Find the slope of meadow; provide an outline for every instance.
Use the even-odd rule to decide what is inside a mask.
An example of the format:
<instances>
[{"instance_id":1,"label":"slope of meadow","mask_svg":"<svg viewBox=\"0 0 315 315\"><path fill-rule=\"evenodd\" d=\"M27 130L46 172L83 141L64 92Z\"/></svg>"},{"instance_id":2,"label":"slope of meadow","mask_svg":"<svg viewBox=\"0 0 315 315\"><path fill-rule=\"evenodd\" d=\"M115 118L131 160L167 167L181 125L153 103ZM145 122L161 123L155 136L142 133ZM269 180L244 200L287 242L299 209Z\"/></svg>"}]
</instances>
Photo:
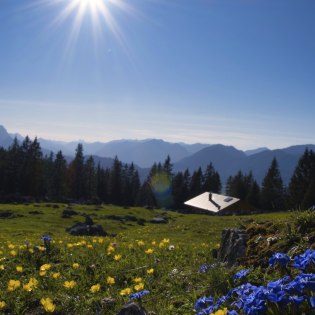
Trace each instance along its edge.
<instances>
[{"instance_id":1,"label":"slope of meadow","mask_svg":"<svg viewBox=\"0 0 315 315\"><path fill-rule=\"evenodd\" d=\"M129 301L132 293L150 291L140 299L135 298L135 302L142 304L149 314L194 314L194 308L197 298L206 294L217 296L232 286L232 271L218 266L201 273L199 267L203 265L211 266L214 262L210 250L218 248L223 228L239 226L250 220L260 221L271 220L282 224L293 219L291 213L280 213L238 217L234 216L213 216L185 214L159 210L149 210L141 208L123 208L112 206L49 204L38 204L16 205L0 205L0 266L1 284L0 310L8 314L44 314L50 312L56 314L117 314L121 307ZM90 216L96 223L102 225L108 236L82 237L69 235L66 229L77 222L84 222L86 214ZM167 224L155 224L150 221L155 217L162 217L167 220ZM62 217L64 209L71 209L78 214L66 218Z\"/></svg>"}]
</instances>

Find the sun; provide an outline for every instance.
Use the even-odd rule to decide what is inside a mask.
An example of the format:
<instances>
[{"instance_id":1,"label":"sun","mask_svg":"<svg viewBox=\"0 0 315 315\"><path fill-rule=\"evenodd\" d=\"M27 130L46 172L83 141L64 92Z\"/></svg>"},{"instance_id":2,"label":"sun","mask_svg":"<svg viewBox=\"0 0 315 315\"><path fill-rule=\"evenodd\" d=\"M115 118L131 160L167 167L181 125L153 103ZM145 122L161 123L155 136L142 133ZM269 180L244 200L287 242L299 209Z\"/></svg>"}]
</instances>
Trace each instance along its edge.
<instances>
[{"instance_id":1,"label":"sun","mask_svg":"<svg viewBox=\"0 0 315 315\"><path fill-rule=\"evenodd\" d=\"M123 44L124 40L123 32L121 30L117 21L112 13L112 9L116 8L129 14L130 13L134 14L135 10L126 1L128 0L57 0L45 0L51 4L57 3L61 5L61 10L53 22L53 25L59 26L67 20L72 20L72 26L70 31L69 44L72 46L78 39L84 20L88 18L90 19L92 23L93 36L97 41L102 37L102 33L104 30L104 24L121 44Z\"/></svg>"}]
</instances>

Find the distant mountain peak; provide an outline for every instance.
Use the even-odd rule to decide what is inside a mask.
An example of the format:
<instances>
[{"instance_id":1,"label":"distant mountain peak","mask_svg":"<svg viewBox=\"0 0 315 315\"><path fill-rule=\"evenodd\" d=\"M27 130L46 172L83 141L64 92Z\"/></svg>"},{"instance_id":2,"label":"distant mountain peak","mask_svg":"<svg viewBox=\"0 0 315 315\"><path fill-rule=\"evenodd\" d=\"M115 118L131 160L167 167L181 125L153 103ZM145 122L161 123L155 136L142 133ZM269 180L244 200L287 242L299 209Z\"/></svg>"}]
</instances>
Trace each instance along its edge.
<instances>
[{"instance_id":1,"label":"distant mountain peak","mask_svg":"<svg viewBox=\"0 0 315 315\"><path fill-rule=\"evenodd\" d=\"M259 153L264 151L268 151L269 149L266 147L259 147L259 148L247 150L244 151L244 153L248 156Z\"/></svg>"}]
</instances>

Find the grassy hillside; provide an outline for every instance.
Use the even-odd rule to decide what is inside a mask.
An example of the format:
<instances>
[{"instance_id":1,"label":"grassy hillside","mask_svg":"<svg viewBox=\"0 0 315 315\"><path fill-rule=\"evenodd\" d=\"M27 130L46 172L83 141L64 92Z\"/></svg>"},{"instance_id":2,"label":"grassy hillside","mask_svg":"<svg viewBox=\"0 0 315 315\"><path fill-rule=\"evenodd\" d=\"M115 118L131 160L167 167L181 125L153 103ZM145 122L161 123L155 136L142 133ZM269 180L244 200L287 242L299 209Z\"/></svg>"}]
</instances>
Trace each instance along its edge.
<instances>
[{"instance_id":1,"label":"grassy hillside","mask_svg":"<svg viewBox=\"0 0 315 315\"><path fill-rule=\"evenodd\" d=\"M9 314L44 314L50 312L57 314L117 314L118 310L129 300L130 294L146 290L150 292L138 300L151 315L183 314L194 314L193 308L197 298L205 294L219 295L225 290L231 287L231 271L217 266L206 273L198 271L200 266L204 264L212 265L211 250L219 246L221 232L224 228L242 225L250 218L259 221L270 220L283 223L292 220L291 213L281 213L239 217L231 216L213 216L186 214L139 208L123 208L112 206L95 206L55 204L41 204L13 205L0 205L0 272L1 278L0 289L3 293L0 298L0 310ZM71 237L65 229L78 222L84 222L86 214L90 216L96 224L100 224L109 235L105 237ZM78 214L66 218L62 218L64 209L71 209ZM154 217L164 217L168 223L164 224L150 223ZM40 238L45 235L49 237L47 242ZM48 298L52 300L41 300Z\"/></svg>"}]
</instances>

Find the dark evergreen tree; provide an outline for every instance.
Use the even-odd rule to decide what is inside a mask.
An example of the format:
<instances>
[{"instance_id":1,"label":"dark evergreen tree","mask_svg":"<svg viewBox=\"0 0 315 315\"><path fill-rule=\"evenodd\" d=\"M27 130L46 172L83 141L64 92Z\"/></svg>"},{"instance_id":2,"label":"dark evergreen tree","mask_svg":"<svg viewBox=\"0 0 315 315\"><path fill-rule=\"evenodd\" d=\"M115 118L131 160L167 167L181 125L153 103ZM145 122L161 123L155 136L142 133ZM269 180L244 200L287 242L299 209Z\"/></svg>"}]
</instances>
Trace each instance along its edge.
<instances>
[{"instance_id":1,"label":"dark evergreen tree","mask_svg":"<svg viewBox=\"0 0 315 315\"><path fill-rule=\"evenodd\" d=\"M285 208L284 197L284 190L283 183L278 166L278 163L275 157L271 163L271 165L267 172L264 178L262 183L261 196L261 205L264 210L268 210L273 211L282 210Z\"/></svg>"},{"instance_id":2,"label":"dark evergreen tree","mask_svg":"<svg viewBox=\"0 0 315 315\"><path fill-rule=\"evenodd\" d=\"M109 190L109 182L110 170L108 169L104 170L100 165L99 162L97 167L96 174L96 180L97 186L96 184L97 195L100 200L104 202L109 202L109 198L108 194Z\"/></svg>"},{"instance_id":3,"label":"dark evergreen tree","mask_svg":"<svg viewBox=\"0 0 315 315\"><path fill-rule=\"evenodd\" d=\"M216 193L220 193L222 188L221 181L219 174L214 168L211 162L207 167L205 172L204 174L203 191L206 191Z\"/></svg>"},{"instance_id":4,"label":"dark evergreen tree","mask_svg":"<svg viewBox=\"0 0 315 315\"><path fill-rule=\"evenodd\" d=\"M19 193L22 164L22 151L20 146L16 137L15 137L12 144L9 148L7 154L6 167L4 177L4 190L5 194L10 195L15 195Z\"/></svg>"},{"instance_id":5,"label":"dark evergreen tree","mask_svg":"<svg viewBox=\"0 0 315 315\"><path fill-rule=\"evenodd\" d=\"M114 160L113 165L110 172L109 183L109 196L110 202L117 205L121 205L122 203L121 197L122 191L122 163L118 160L117 155Z\"/></svg>"},{"instance_id":6,"label":"dark evergreen tree","mask_svg":"<svg viewBox=\"0 0 315 315\"><path fill-rule=\"evenodd\" d=\"M51 199L52 199L53 180L54 164L54 155L52 151L48 156L44 156L43 160L42 161L43 169L43 173L41 187L41 196L45 196Z\"/></svg>"},{"instance_id":7,"label":"dark evergreen tree","mask_svg":"<svg viewBox=\"0 0 315 315\"><path fill-rule=\"evenodd\" d=\"M306 149L303 154L299 160L294 172L291 178L288 189L288 203L290 208L297 209L301 207L308 208L314 204L311 197L312 194L315 195L315 191L312 189L313 185L312 183L315 177L315 155L313 151Z\"/></svg>"},{"instance_id":8,"label":"dark evergreen tree","mask_svg":"<svg viewBox=\"0 0 315 315\"><path fill-rule=\"evenodd\" d=\"M172 178L173 174L173 164L171 163L171 159L169 155L168 155L166 159L163 164L163 167L162 168L165 173L170 177L168 178Z\"/></svg>"},{"instance_id":9,"label":"dark evergreen tree","mask_svg":"<svg viewBox=\"0 0 315 315\"><path fill-rule=\"evenodd\" d=\"M76 149L76 152L74 160L69 164L68 173L69 179L70 193L70 197L79 200L84 198L85 194L85 181L84 162L83 147L81 143L79 143Z\"/></svg>"},{"instance_id":10,"label":"dark evergreen tree","mask_svg":"<svg viewBox=\"0 0 315 315\"><path fill-rule=\"evenodd\" d=\"M258 209L260 209L261 205L260 204L260 188L258 184L254 179L250 185L248 193L246 197L246 201L251 205Z\"/></svg>"},{"instance_id":11,"label":"dark evergreen tree","mask_svg":"<svg viewBox=\"0 0 315 315\"><path fill-rule=\"evenodd\" d=\"M174 177L172 183L173 204L174 209L179 209L183 208L183 205L185 201L187 201L188 194L187 193L188 191L185 182L184 174L182 172L178 172Z\"/></svg>"},{"instance_id":12,"label":"dark evergreen tree","mask_svg":"<svg viewBox=\"0 0 315 315\"><path fill-rule=\"evenodd\" d=\"M136 203L137 197L139 193L140 185L140 180L138 171L135 168L134 164L132 162L128 170L128 175L130 186L130 205L133 205L133 207Z\"/></svg>"},{"instance_id":13,"label":"dark evergreen tree","mask_svg":"<svg viewBox=\"0 0 315 315\"><path fill-rule=\"evenodd\" d=\"M43 179L42 180L43 173L42 152L39 143L36 138L32 142L28 136L26 136L21 146L21 157L22 161L21 166L21 170L19 184L20 184L19 191L22 195L26 196L30 196L38 198L41 194Z\"/></svg>"},{"instance_id":14,"label":"dark evergreen tree","mask_svg":"<svg viewBox=\"0 0 315 315\"><path fill-rule=\"evenodd\" d=\"M5 174L7 166L7 157L8 153L7 152L4 148L0 147L0 197L3 197L5 188Z\"/></svg>"},{"instance_id":15,"label":"dark evergreen tree","mask_svg":"<svg viewBox=\"0 0 315 315\"><path fill-rule=\"evenodd\" d=\"M58 151L58 152L53 163L52 177L51 184L51 197L55 200L60 201L64 199L67 195L67 164L65 159L62 153L62 151Z\"/></svg>"},{"instance_id":16,"label":"dark evergreen tree","mask_svg":"<svg viewBox=\"0 0 315 315\"><path fill-rule=\"evenodd\" d=\"M85 198L89 200L92 200L96 198L97 194L96 189L97 191L97 183L95 166L93 157L91 155L86 161L84 165L85 185Z\"/></svg>"},{"instance_id":17,"label":"dark evergreen tree","mask_svg":"<svg viewBox=\"0 0 315 315\"><path fill-rule=\"evenodd\" d=\"M247 176L245 175L240 171L234 176L229 176L229 177L226 184L226 193L230 196L241 199L242 200L246 200L249 190L248 182L249 180Z\"/></svg>"},{"instance_id":18,"label":"dark evergreen tree","mask_svg":"<svg viewBox=\"0 0 315 315\"><path fill-rule=\"evenodd\" d=\"M195 197L203 192L203 185L204 179L201 167L199 167L198 170L194 171L191 177L190 185L189 189L189 193L190 197Z\"/></svg>"}]
</instances>

